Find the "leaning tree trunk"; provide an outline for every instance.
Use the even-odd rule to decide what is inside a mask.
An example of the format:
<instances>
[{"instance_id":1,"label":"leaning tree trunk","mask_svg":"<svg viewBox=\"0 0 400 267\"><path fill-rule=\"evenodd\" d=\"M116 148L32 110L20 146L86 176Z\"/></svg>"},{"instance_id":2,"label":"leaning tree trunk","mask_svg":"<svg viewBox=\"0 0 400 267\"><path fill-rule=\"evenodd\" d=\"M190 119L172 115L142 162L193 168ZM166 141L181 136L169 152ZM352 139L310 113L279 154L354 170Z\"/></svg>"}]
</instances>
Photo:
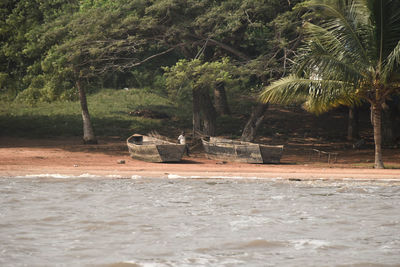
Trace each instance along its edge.
<instances>
[{"instance_id":1,"label":"leaning tree trunk","mask_svg":"<svg viewBox=\"0 0 400 267\"><path fill-rule=\"evenodd\" d=\"M86 94L84 90L81 85L79 78L76 82L76 85L78 89L79 93L80 103L82 112L83 126L83 142L86 144L97 144L97 140L93 130L91 122L88 108L87 103Z\"/></svg>"},{"instance_id":2,"label":"leaning tree trunk","mask_svg":"<svg viewBox=\"0 0 400 267\"><path fill-rule=\"evenodd\" d=\"M201 127L200 108L201 104L200 106L201 97L200 90L194 89L192 91L193 103L192 101L193 123L193 137L194 139L197 132L201 132Z\"/></svg>"},{"instance_id":3,"label":"leaning tree trunk","mask_svg":"<svg viewBox=\"0 0 400 267\"><path fill-rule=\"evenodd\" d=\"M375 152L375 163L374 167L380 169L384 168L384 166L382 158L382 131L381 127L382 121L382 108L380 104L373 104L371 108L371 114L373 125L374 132Z\"/></svg>"},{"instance_id":4,"label":"leaning tree trunk","mask_svg":"<svg viewBox=\"0 0 400 267\"><path fill-rule=\"evenodd\" d=\"M268 104L266 103L258 103L256 107L254 108L250 117L243 130L241 138L241 141L245 141L250 142L254 141L258 127L260 126L264 119L266 110L268 109Z\"/></svg>"},{"instance_id":5,"label":"leaning tree trunk","mask_svg":"<svg viewBox=\"0 0 400 267\"><path fill-rule=\"evenodd\" d=\"M209 93L208 90L202 89L200 89L201 99L201 109L204 116L203 120L203 124L204 128L203 130L205 135L211 136L215 136L216 132L216 120L217 114L216 112Z\"/></svg>"},{"instance_id":6,"label":"leaning tree trunk","mask_svg":"<svg viewBox=\"0 0 400 267\"><path fill-rule=\"evenodd\" d=\"M348 120L348 125L347 140L349 140L349 141L357 139L359 136L359 123L358 108L356 107L349 107Z\"/></svg>"},{"instance_id":7,"label":"leaning tree trunk","mask_svg":"<svg viewBox=\"0 0 400 267\"><path fill-rule=\"evenodd\" d=\"M231 113L228 103L225 89L224 82L221 82L217 83L214 89L214 93L215 107L217 113L221 115L230 115Z\"/></svg>"}]
</instances>

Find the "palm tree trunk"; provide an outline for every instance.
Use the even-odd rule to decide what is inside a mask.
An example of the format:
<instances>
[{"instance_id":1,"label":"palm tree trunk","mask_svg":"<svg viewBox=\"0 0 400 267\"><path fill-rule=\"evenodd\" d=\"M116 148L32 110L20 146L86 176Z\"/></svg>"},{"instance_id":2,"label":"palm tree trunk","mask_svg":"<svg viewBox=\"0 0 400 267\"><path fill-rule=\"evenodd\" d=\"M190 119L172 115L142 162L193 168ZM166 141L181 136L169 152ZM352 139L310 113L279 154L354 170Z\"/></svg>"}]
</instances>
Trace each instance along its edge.
<instances>
[{"instance_id":1,"label":"palm tree trunk","mask_svg":"<svg viewBox=\"0 0 400 267\"><path fill-rule=\"evenodd\" d=\"M375 163L374 167L379 169L383 169L384 165L382 159L382 131L381 127L382 121L382 108L380 104L375 104L370 108L372 108L371 112L374 132L375 152Z\"/></svg>"},{"instance_id":2,"label":"palm tree trunk","mask_svg":"<svg viewBox=\"0 0 400 267\"><path fill-rule=\"evenodd\" d=\"M83 142L86 144L96 144L98 143L92 127L91 121L87 104L86 94L84 90L81 85L79 78L78 78L76 82L76 85L78 89L79 93L80 103L82 112L83 126Z\"/></svg>"}]
</instances>

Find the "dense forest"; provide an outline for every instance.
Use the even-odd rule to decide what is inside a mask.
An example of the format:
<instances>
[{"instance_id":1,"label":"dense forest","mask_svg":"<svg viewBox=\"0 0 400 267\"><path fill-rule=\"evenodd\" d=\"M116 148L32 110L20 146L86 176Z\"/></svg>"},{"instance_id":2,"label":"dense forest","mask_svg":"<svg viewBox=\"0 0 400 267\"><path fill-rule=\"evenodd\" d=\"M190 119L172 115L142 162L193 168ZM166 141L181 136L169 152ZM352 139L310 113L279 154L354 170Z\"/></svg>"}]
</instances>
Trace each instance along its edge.
<instances>
[{"instance_id":1,"label":"dense forest","mask_svg":"<svg viewBox=\"0 0 400 267\"><path fill-rule=\"evenodd\" d=\"M399 93L400 30L398 1L371 1L229 0L218 1L208 0L67 0L42 1L36 0L3 0L0 5L0 101L5 102L21 102L33 105L40 102L79 101L82 114L83 128L83 140L87 143L97 143L86 98L104 88L117 90L134 88L167 98L185 112L190 111L193 135L217 135L217 116L231 116L232 108L227 100L227 95L233 96L237 102L246 102L246 122L241 129L240 140L253 141L258 128L263 122L271 102L287 104L296 103L318 113L334 108L349 108L349 132L342 134L350 139L357 139L357 110L370 106L375 113L371 122L380 122L381 114L384 127L383 137L386 143L394 143L399 135ZM379 13L382 20L370 27L376 36L383 36L379 29L384 26L386 53L383 58L376 54L377 62L390 66L390 75L378 68L370 83L365 73L354 73L358 65L361 69L371 57L366 56L365 62L357 61L357 53L333 53L339 49L349 50L357 40L366 41L357 48L366 54L381 49L367 37L368 27L359 28L367 22L353 9L345 15L355 23L348 28L358 37L341 47L333 42L328 44L327 40L341 40L350 35L340 26L335 26L330 22L339 20L335 16L350 4L367 8L372 3L370 9ZM367 95L374 92L366 90L362 94L346 91L345 96L333 93L335 85L321 86L320 80L332 78L327 70L333 70L337 78L358 80L352 84L360 90L365 84L372 84L385 76L385 81L376 87L383 88L390 82L392 86L375 100ZM313 80L311 84L300 86L283 86L285 94L272 92L269 84L286 77L293 78L294 72L303 73L296 78ZM341 62L321 64L329 56ZM353 62L354 66L348 68L345 58ZM338 8L328 13L330 4ZM320 94L321 90L330 92L329 96ZM335 37L332 32L342 34Z\"/></svg>"},{"instance_id":2,"label":"dense forest","mask_svg":"<svg viewBox=\"0 0 400 267\"><path fill-rule=\"evenodd\" d=\"M84 138L85 142L96 142L86 102L86 92L93 92L98 88L113 88L150 87L174 97L183 102L193 101L193 130L209 135L215 135L215 118L217 114L229 114L226 98L226 87L237 87L243 95L256 97L263 85L285 75L301 38L299 31L301 17L292 10L298 1L154 1L104 1L6 1L1 4L1 80L2 98L15 99L32 102L39 101L69 100L80 97L85 125ZM260 124L267 105L260 103L254 109L254 113L242 137L248 141L254 138L256 126Z\"/></svg>"}]
</instances>

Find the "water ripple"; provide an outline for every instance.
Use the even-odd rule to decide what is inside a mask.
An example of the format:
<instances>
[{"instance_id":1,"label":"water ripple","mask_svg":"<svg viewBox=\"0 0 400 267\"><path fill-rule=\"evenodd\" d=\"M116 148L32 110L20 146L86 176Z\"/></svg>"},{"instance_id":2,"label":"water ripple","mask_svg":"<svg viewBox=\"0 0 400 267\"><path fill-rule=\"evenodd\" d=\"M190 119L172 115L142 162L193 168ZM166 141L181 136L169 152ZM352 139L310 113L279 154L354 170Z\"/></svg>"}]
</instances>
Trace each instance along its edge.
<instances>
[{"instance_id":1,"label":"water ripple","mask_svg":"<svg viewBox=\"0 0 400 267\"><path fill-rule=\"evenodd\" d=\"M400 261L400 212L400 184L392 182L330 181L314 181L294 182L282 180L271 181L256 179L245 180L235 179L186 179L176 176L166 179L115 179L86 176L72 178L48 175L40 177L0 178L0 266L7 266L221 266L396 266Z\"/></svg>"}]
</instances>

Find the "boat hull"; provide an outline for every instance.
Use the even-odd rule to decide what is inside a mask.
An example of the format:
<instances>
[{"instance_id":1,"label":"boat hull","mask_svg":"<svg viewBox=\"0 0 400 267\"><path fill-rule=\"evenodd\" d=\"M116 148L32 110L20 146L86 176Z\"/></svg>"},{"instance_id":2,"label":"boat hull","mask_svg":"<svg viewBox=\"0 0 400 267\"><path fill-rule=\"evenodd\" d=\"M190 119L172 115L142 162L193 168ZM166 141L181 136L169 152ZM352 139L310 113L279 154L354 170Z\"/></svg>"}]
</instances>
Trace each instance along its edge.
<instances>
[{"instance_id":1,"label":"boat hull","mask_svg":"<svg viewBox=\"0 0 400 267\"><path fill-rule=\"evenodd\" d=\"M140 160L150 162L177 162L181 161L183 155L185 150L185 145L177 144L172 143L154 138L143 136L142 142L135 142L132 138L128 138L127 143L128 149L131 157Z\"/></svg>"},{"instance_id":2,"label":"boat hull","mask_svg":"<svg viewBox=\"0 0 400 267\"><path fill-rule=\"evenodd\" d=\"M206 140L202 140L203 145L207 158L212 159L231 161L239 162L252 163L260 163L258 164L266 163L279 164L283 151L283 146L274 146L237 141L227 139L217 138L210 138L210 141Z\"/></svg>"}]
</instances>

